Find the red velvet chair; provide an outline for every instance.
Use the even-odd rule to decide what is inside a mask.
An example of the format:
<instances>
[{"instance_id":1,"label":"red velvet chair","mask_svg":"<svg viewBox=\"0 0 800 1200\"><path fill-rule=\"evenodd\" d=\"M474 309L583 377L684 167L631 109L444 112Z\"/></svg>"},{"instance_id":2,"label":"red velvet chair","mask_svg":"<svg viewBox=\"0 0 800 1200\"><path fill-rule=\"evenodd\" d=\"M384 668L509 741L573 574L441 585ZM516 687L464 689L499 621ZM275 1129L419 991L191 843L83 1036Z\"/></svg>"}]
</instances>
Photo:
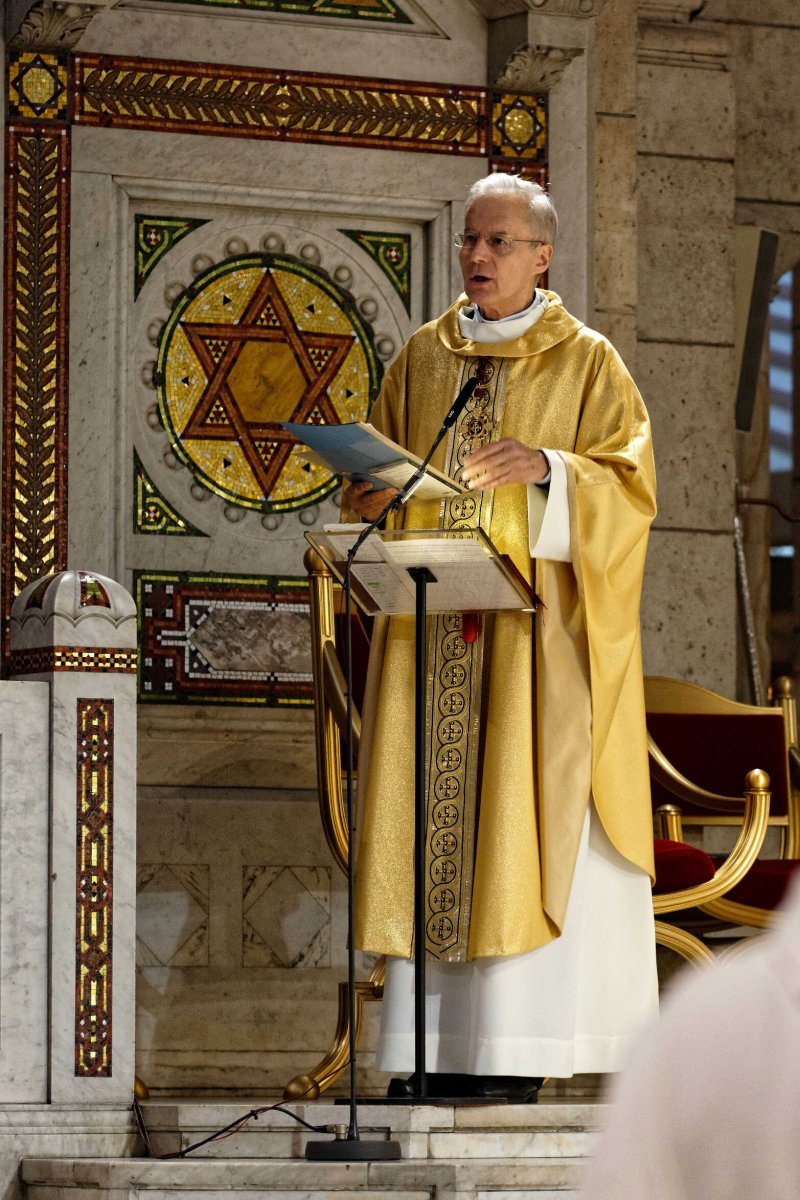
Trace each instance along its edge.
<instances>
[{"instance_id":1,"label":"red velvet chair","mask_svg":"<svg viewBox=\"0 0 800 1200\"><path fill-rule=\"evenodd\" d=\"M778 681L775 707L767 708L736 703L692 683L656 677L645 681L655 828L656 883L654 888L657 940L696 962L713 958L701 936L710 930L743 925L766 927L800 864L800 794L795 783L800 780L795 703L790 680ZM684 828L711 825L733 825L739 834L728 857L711 855L684 840ZM768 827L781 829L780 856L772 860L759 857Z\"/></svg>"}]
</instances>

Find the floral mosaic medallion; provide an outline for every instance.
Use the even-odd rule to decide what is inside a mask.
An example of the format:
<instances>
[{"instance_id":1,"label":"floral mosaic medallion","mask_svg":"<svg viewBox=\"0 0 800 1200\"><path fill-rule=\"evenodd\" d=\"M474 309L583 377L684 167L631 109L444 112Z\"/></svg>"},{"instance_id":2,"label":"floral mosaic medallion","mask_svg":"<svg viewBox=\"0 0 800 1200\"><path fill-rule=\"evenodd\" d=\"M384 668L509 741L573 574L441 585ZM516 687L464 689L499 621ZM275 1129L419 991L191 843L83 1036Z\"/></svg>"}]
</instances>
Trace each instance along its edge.
<instances>
[{"instance_id":1,"label":"floral mosaic medallion","mask_svg":"<svg viewBox=\"0 0 800 1200\"><path fill-rule=\"evenodd\" d=\"M220 263L199 276L177 301L160 339L155 375L161 418L176 455L189 467L197 481L232 504L265 512L300 509L319 501L338 484L326 467L308 462L295 440L278 425L283 421L316 424L365 420L379 389L381 369L370 332L351 299L317 268L284 256L253 254Z\"/></svg>"}]
</instances>

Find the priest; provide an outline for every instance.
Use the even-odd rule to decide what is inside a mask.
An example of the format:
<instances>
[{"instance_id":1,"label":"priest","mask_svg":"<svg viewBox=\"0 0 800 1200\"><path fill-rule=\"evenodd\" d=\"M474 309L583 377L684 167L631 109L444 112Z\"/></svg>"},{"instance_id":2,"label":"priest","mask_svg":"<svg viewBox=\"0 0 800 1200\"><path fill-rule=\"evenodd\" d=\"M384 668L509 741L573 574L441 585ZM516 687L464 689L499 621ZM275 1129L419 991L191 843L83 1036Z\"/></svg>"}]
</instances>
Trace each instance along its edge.
<instances>
[{"instance_id":1,"label":"priest","mask_svg":"<svg viewBox=\"0 0 800 1200\"><path fill-rule=\"evenodd\" d=\"M532 1100L541 1077L614 1070L632 1035L657 1004L652 903L652 835L639 627L639 603L649 527L655 513L655 484L649 425L642 399L619 356L606 339L569 314L556 294L537 286L552 257L558 220L547 191L517 177L496 173L478 181L468 193L463 230L456 237L465 292L444 314L415 332L388 371L371 419L382 432L422 457L458 392L471 377L478 387L433 463L466 486L467 493L439 503L409 501L397 520L405 528L481 527L529 580L543 603L538 613L439 614L429 619L426 881L426 1048L431 1092ZM377 621L370 655L360 769L356 889L357 946L388 957L377 1067L402 1073L413 1067L414 624L408 617ZM346 489L345 504L366 520L376 517L389 495L358 482ZM394 1092L412 1091L413 1081L394 1080Z\"/></svg>"}]
</instances>

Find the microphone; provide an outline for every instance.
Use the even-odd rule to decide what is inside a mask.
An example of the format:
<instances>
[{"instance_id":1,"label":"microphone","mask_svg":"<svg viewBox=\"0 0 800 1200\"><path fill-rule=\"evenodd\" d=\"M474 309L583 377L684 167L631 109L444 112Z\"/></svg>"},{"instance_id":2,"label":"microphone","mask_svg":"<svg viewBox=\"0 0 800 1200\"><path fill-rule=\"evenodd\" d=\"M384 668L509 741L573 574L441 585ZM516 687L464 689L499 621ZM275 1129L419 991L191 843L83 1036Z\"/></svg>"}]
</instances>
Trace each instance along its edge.
<instances>
[{"instance_id":1,"label":"microphone","mask_svg":"<svg viewBox=\"0 0 800 1200\"><path fill-rule=\"evenodd\" d=\"M348 553L348 570L358 551L366 539L385 519L393 511L400 507L423 475L446 432L453 426L471 398L479 382L477 377L470 377L462 387L445 417L441 427L423 461L406 483L387 504L375 520L365 527Z\"/></svg>"},{"instance_id":2,"label":"microphone","mask_svg":"<svg viewBox=\"0 0 800 1200\"><path fill-rule=\"evenodd\" d=\"M472 396L478 385L478 377L470 377L460 391L453 403L443 422L443 430L449 429L456 421ZM433 446L433 451L437 447L441 439L438 437Z\"/></svg>"}]
</instances>

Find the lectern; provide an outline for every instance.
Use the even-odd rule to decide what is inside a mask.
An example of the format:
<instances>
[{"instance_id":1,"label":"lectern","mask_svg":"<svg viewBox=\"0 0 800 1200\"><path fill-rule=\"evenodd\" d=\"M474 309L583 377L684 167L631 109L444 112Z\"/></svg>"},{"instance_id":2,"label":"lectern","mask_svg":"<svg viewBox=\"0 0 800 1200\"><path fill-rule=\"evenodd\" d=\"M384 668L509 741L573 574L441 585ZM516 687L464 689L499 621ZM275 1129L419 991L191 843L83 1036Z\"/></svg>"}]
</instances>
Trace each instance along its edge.
<instances>
[{"instance_id":1,"label":"lectern","mask_svg":"<svg viewBox=\"0 0 800 1200\"><path fill-rule=\"evenodd\" d=\"M476 614L503 611L534 611L538 602L531 586L509 558L499 553L483 530L467 527L444 530L413 530L373 531L364 541L348 572L348 553L364 531L361 525L336 525L306 537L366 613L415 616L415 902L414 913L415 1015L415 1094L407 1099L410 1104L428 1099L425 1027L425 956L426 934L425 891L425 849L427 825L426 765L427 615L438 613ZM350 825L350 855L352 864L352 795L348 795L348 818ZM352 691L352 680L348 678L348 691ZM352 869L348 876L352 892Z\"/></svg>"}]
</instances>

